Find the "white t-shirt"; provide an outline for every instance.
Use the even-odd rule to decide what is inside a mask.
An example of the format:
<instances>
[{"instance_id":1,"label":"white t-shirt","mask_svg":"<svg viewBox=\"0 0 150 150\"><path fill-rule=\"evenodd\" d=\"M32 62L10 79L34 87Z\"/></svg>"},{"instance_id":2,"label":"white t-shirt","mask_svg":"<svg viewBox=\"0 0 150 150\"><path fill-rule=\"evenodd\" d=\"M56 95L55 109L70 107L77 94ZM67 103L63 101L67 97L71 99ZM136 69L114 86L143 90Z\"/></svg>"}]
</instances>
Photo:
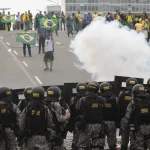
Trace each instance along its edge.
<instances>
[{"instance_id":1,"label":"white t-shirt","mask_svg":"<svg viewBox=\"0 0 150 150\"><path fill-rule=\"evenodd\" d=\"M16 15L16 21L20 22L21 20L21 15Z\"/></svg>"},{"instance_id":2,"label":"white t-shirt","mask_svg":"<svg viewBox=\"0 0 150 150\"><path fill-rule=\"evenodd\" d=\"M46 52L49 51L53 51L53 47L54 41L50 39L48 40L46 40Z\"/></svg>"}]
</instances>

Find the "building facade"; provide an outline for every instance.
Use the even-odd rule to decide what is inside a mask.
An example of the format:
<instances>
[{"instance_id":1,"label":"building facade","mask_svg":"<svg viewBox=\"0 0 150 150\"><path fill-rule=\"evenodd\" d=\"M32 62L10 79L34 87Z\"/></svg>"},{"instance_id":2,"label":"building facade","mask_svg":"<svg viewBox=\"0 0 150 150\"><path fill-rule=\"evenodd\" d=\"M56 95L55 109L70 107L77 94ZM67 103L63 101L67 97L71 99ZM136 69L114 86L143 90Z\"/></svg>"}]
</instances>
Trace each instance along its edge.
<instances>
[{"instance_id":1,"label":"building facade","mask_svg":"<svg viewBox=\"0 0 150 150\"><path fill-rule=\"evenodd\" d=\"M79 9L82 15L87 14L87 12L89 12L94 13L95 11L101 14L102 13L112 12L113 13L117 11L115 10L118 10L124 13L129 11L133 13L137 14L145 12L150 13L150 0L61 0L66 2L65 3L66 14L73 13L73 12L76 13Z\"/></svg>"},{"instance_id":2,"label":"building facade","mask_svg":"<svg viewBox=\"0 0 150 150\"><path fill-rule=\"evenodd\" d=\"M45 11L49 13L54 12L56 15L56 13L59 14L61 13L61 6L55 5L50 5L46 7L45 10Z\"/></svg>"}]
</instances>

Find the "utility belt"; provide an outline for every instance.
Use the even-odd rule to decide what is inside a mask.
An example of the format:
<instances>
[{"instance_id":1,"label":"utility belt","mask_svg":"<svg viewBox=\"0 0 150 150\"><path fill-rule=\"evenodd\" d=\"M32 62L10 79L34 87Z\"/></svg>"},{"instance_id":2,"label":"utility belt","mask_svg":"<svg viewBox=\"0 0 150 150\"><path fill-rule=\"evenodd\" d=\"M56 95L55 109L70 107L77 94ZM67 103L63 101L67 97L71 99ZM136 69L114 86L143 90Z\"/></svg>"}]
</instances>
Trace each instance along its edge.
<instances>
[{"instance_id":1,"label":"utility belt","mask_svg":"<svg viewBox=\"0 0 150 150\"><path fill-rule=\"evenodd\" d=\"M27 132L27 137L30 138L33 136L46 136L47 132L39 133L35 133L29 130Z\"/></svg>"}]
</instances>

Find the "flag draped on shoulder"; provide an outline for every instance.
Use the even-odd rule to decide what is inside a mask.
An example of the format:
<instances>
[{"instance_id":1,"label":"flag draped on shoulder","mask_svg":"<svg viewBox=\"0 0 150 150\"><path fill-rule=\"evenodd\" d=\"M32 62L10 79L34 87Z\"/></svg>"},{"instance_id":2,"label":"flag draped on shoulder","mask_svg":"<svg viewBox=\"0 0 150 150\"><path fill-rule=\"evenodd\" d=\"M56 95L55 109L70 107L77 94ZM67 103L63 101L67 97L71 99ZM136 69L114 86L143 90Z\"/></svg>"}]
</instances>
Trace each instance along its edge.
<instances>
[{"instance_id":1,"label":"flag draped on shoulder","mask_svg":"<svg viewBox=\"0 0 150 150\"><path fill-rule=\"evenodd\" d=\"M1 22L6 23L7 23L15 22L15 15L3 15L1 21Z\"/></svg>"},{"instance_id":2,"label":"flag draped on shoulder","mask_svg":"<svg viewBox=\"0 0 150 150\"><path fill-rule=\"evenodd\" d=\"M36 43L36 33L31 33L26 32L22 33L18 33L16 39L16 41L22 43L31 45L35 45Z\"/></svg>"},{"instance_id":3,"label":"flag draped on shoulder","mask_svg":"<svg viewBox=\"0 0 150 150\"><path fill-rule=\"evenodd\" d=\"M42 18L41 20L40 18L40 25L44 25L44 27L48 30L55 30L57 28L58 20L59 19L46 19Z\"/></svg>"}]
</instances>

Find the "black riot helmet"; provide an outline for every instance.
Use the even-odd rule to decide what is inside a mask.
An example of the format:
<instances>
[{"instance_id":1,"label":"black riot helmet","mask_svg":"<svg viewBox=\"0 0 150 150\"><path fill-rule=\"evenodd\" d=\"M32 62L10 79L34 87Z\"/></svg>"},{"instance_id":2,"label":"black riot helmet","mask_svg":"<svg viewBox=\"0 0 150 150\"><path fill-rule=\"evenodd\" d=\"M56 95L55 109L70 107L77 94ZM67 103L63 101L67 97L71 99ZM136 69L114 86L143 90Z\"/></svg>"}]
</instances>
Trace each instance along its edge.
<instances>
[{"instance_id":1,"label":"black riot helmet","mask_svg":"<svg viewBox=\"0 0 150 150\"><path fill-rule=\"evenodd\" d=\"M43 87L39 86L35 86L37 87L33 87L31 93L31 104L35 106L41 106L43 104L45 91Z\"/></svg>"},{"instance_id":2,"label":"black riot helmet","mask_svg":"<svg viewBox=\"0 0 150 150\"><path fill-rule=\"evenodd\" d=\"M49 87L47 90L47 98L44 100L47 101L56 102L56 101L60 100L61 96L61 92L60 88L56 86L51 86L53 87Z\"/></svg>"},{"instance_id":3,"label":"black riot helmet","mask_svg":"<svg viewBox=\"0 0 150 150\"><path fill-rule=\"evenodd\" d=\"M88 86L87 91L90 92L98 93L99 91L99 83L97 82L89 82Z\"/></svg>"},{"instance_id":4,"label":"black riot helmet","mask_svg":"<svg viewBox=\"0 0 150 150\"><path fill-rule=\"evenodd\" d=\"M150 77L147 82L147 93L150 93Z\"/></svg>"},{"instance_id":5,"label":"black riot helmet","mask_svg":"<svg viewBox=\"0 0 150 150\"><path fill-rule=\"evenodd\" d=\"M132 92L132 96L133 98L137 98L146 97L145 87L141 84L137 84L133 87Z\"/></svg>"},{"instance_id":6,"label":"black riot helmet","mask_svg":"<svg viewBox=\"0 0 150 150\"><path fill-rule=\"evenodd\" d=\"M85 83L78 83L76 87L77 92L77 96L80 97L82 97L86 94L87 90L87 84Z\"/></svg>"},{"instance_id":7,"label":"black riot helmet","mask_svg":"<svg viewBox=\"0 0 150 150\"><path fill-rule=\"evenodd\" d=\"M150 77L147 82L147 86L150 87Z\"/></svg>"},{"instance_id":8,"label":"black riot helmet","mask_svg":"<svg viewBox=\"0 0 150 150\"><path fill-rule=\"evenodd\" d=\"M112 87L108 82L104 82L100 84L100 91L103 97L104 96L112 96Z\"/></svg>"},{"instance_id":9,"label":"black riot helmet","mask_svg":"<svg viewBox=\"0 0 150 150\"><path fill-rule=\"evenodd\" d=\"M0 90L0 100L7 101L5 102L10 102L11 100L12 93L10 89L6 87L1 87Z\"/></svg>"},{"instance_id":10,"label":"black riot helmet","mask_svg":"<svg viewBox=\"0 0 150 150\"><path fill-rule=\"evenodd\" d=\"M24 89L24 96L27 98L31 96L32 87L28 87Z\"/></svg>"},{"instance_id":11,"label":"black riot helmet","mask_svg":"<svg viewBox=\"0 0 150 150\"><path fill-rule=\"evenodd\" d=\"M128 78L126 81L126 89L128 90L132 90L133 87L137 84L138 84L138 83L137 79L133 78Z\"/></svg>"}]
</instances>

